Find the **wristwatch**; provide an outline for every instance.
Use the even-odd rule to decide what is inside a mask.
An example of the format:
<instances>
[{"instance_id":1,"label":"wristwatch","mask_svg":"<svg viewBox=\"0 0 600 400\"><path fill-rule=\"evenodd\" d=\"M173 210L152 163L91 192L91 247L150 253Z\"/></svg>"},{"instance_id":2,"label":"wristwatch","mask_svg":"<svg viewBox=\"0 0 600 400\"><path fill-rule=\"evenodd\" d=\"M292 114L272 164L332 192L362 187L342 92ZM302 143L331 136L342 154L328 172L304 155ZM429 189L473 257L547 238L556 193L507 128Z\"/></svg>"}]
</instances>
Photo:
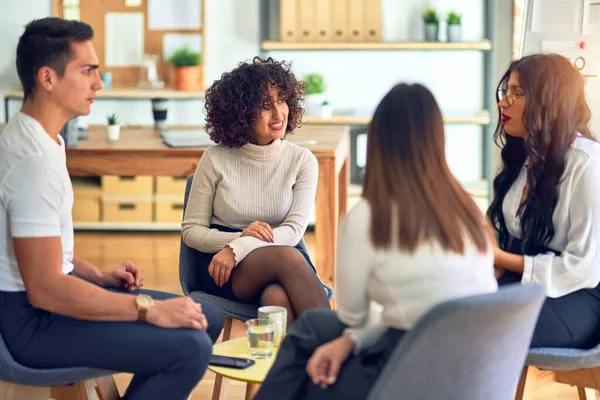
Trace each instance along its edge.
<instances>
[{"instance_id":1,"label":"wristwatch","mask_svg":"<svg viewBox=\"0 0 600 400\"><path fill-rule=\"evenodd\" d=\"M138 311L138 321L146 321L147 314L150 309L154 304L154 301L149 295L141 294L135 297L135 304Z\"/></svg>"}]
</instances>

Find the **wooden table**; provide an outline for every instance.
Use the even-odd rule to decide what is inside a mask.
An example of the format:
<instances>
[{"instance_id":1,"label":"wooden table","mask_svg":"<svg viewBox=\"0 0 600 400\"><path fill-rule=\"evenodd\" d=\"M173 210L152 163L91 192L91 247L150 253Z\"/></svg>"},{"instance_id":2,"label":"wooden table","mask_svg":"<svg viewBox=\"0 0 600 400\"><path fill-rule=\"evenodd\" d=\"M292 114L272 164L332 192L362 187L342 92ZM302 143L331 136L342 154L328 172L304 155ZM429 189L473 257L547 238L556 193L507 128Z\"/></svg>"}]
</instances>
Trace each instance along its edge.
<instances>
[{"instance_id":1,"label":"wooden table","mask_svg":"<svg viewBox=\"0 0 600 400\"><path fill-rule=\"evenodd\" d=\"M87 140L80 140L77 145L67 148L67 165L70 175L75 177L111 175L132 176L188 176L193 174L203 153L204 148L170 148L163 144L159 134L150 127L128 128L122 127L120 141L110 142L106 140L105 127L89 127ZM316 252L316 266L319 274L326 283L333 284L338 221L345 215L347 206L347 193L349 182L349 126L323 126L310 124L298 129L295 135L288 135L289 141L311 150L318 160L319 168L319 179L316 197L316 215L315 230Z\"/></svg>"},{"instance_id":2,"label":"wooden table","mask_svg":"<svg viewBox=\"0 0 600 400\"><path fill-rule=\"evenodd\" d=\"M208 369L224 377L247 383L245 399L250 400L254 397L259 385L263 383L277 356L277 348L275 348L272 356L264 359L256 359L254 365L245 369L239 369L220 367L209 365ZM238 339L229 340L213 346L213 354L218 355L240 358L249 358L248 340L246 336Z\"/></svg>"}]
</instances>

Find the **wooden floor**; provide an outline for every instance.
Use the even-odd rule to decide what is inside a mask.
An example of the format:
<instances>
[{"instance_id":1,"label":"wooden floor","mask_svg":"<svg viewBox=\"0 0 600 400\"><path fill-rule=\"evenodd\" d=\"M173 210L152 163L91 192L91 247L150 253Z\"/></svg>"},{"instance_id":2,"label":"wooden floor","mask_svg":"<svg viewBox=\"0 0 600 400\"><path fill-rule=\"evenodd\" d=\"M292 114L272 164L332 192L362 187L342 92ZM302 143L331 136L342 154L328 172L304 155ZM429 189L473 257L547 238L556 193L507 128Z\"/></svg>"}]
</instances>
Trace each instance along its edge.
<instances>
[{"instance_id":1,"label":"wooden floor","mask_svg":"<svg viewBox=\"0 0 600 400\"><path fill-rule=\"evenodd\" d=\"M91 262L102 269L110 269L126 260L131 260L143 269L145 276L145 288L181 293L178 275L178 262L180 233L105 233L77 232L75 236L75 254ZM528 400L551 400L578 399L577 389L552 382L551 374L530 374L526 392ZM207 372L205 376L194 391L191 400L211 399L214 376L211 372ZM227 399L244 399L245 385L238 382L230 382ZM120 392L123 393L132 376L125 374L118 374L116 378ZM306 236L307 245L311 255L315 255L314 235L309 232Z\"/></svg>"}]
</instances>

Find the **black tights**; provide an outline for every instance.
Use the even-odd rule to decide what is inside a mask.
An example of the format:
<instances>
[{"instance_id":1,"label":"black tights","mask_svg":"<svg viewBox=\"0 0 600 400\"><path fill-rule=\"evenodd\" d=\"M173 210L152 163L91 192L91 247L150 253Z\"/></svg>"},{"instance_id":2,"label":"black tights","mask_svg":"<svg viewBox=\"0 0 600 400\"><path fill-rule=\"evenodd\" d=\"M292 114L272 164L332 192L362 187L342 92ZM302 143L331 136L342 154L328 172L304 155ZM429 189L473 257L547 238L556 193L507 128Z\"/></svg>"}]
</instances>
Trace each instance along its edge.
<instances>
[{"instance_id":1,"label":"black tights","mask_svg":"<svg viewBox=\"0 0 600 400\"><path fill-rule=\"evenodd\" d=\"M329 302L321 283L301 253L296 248L289 246L270 246L254 250L236 267L232 277L232 287L234 295L241 301L253 301L260 295L260 305L275 305L285 307L288 311L288 325L305 311L312 308L330 308Z\"/></svg>"}]
</instances>

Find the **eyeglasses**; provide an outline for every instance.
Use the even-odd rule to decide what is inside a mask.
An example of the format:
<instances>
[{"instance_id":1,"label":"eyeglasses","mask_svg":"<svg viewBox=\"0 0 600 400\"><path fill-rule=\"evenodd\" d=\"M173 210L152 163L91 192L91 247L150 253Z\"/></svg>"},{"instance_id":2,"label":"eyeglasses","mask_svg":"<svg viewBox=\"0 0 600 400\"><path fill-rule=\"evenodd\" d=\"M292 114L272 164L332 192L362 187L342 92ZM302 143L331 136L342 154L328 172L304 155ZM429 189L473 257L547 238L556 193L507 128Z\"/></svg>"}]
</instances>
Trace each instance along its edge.
<instances>
[{"instance_id":1,"label":"eyeglasses","mask_svg":"<svg viewBox=\"0 0 600 400\"><path fill-rule=\"evenodd\" d=\"M504 99L505 98L508 105L508 106L512 106L514 103L516 98L524 96L524 94L519 93L515 93L515 92L512 88L508 89L500 87L498 90L497 95L497 101L498 103Z\"/></svg>"}]
</instances>

